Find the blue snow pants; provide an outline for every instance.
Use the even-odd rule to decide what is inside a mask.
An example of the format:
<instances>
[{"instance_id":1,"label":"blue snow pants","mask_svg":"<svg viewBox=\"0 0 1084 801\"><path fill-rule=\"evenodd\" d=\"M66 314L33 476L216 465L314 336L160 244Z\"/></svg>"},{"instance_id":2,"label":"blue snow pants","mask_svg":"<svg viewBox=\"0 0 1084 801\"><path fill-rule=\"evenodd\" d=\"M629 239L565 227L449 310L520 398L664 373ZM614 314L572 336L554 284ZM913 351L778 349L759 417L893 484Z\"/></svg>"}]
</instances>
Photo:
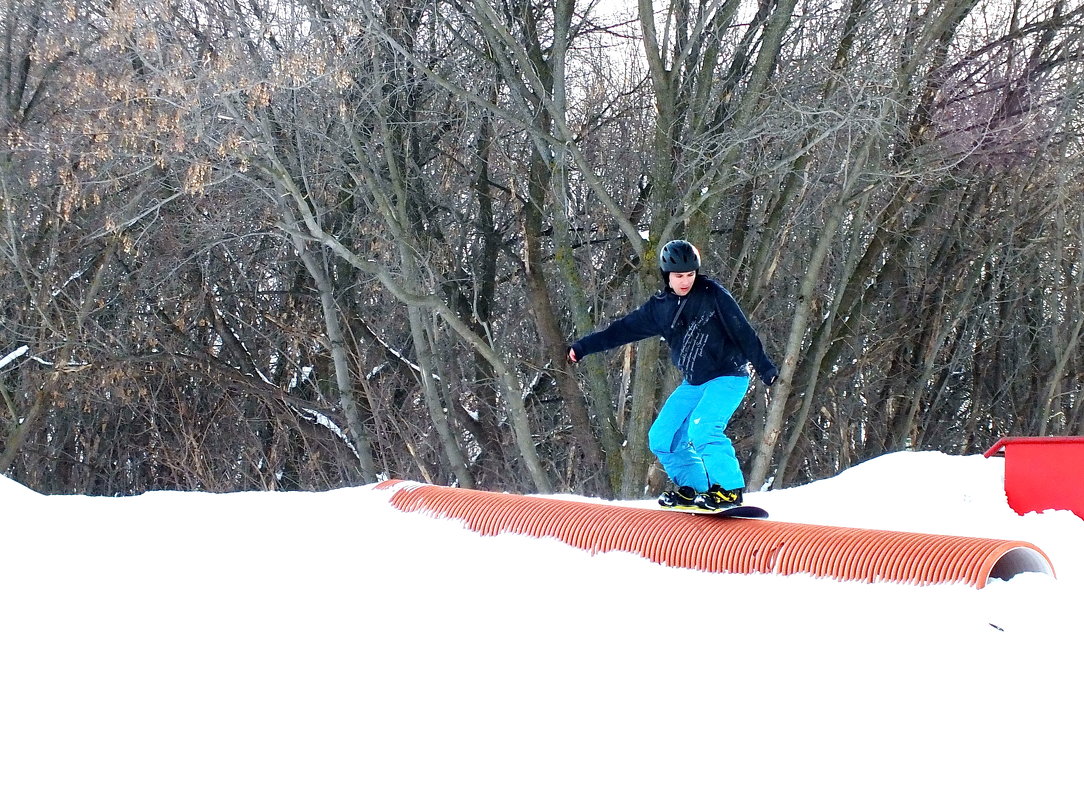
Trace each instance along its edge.
<instances>
[{"instance_id":1,"label":"blue snow pants","mask_svg":"<svg viewBox=\"0 0 1084 801\"><path fill-rule=\"evenodd\" d=\"M725 432L726 426L744 398L750 383L749 376L722 376L696 386L683 381L664 403L648 434L649 447L659 460L669 477L679 486L689 486L701 493L714 483L725 489L744 488L744 479L732 442Z\"/></svg>"}]
</instances>

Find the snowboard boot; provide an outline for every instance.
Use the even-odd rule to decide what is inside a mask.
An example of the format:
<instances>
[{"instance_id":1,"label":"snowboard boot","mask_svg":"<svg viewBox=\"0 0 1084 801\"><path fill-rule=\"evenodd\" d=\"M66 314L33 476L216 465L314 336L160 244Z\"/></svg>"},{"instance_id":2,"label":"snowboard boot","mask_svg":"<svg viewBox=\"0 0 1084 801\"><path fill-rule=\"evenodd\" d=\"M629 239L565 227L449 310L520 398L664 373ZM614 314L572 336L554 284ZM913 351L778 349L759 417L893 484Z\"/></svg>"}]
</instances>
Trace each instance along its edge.
<instances>
[{"instance_id":1,"label":"snowboard boot","mask_svg":"<svg viewBox=\"0 0 1084 801\"><path fill-rule=\"evenodd\" d=\"M659 496L658 501L659 505L665 508L689 509L696 508L695 502L697 497L696 490L688 486L682 486L665 491Z\"/></svg>"},{"instance_id":2,"label":"snowboard boot","mask_svg":"<svg viewBox=\"0 0 1084 801\"><path fill-rule=\"evenodd\" d=\"M741 488L730 490L724 490L719 484L714 484L706 491L697 495L694 502L696 507L708 511L716 511L743 505L743 492Z\"/></svg>"}]
</instances>

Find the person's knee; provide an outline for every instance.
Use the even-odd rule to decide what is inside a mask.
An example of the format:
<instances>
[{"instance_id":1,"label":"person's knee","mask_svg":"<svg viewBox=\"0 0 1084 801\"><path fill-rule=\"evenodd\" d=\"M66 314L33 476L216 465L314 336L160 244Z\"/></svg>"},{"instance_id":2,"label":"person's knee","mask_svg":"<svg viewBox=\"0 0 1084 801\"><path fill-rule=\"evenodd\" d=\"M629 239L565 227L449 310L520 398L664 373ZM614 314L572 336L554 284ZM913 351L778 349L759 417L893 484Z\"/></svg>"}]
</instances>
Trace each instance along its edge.
<instances>
[{"instance_id":1,"label":"person's knee","mask_svg":"<svg viewBox=\"0 0 1084 801\"><path fill-rule=\"evenodd\" d=\"M649 428L647 440L650 451L656 455L667 455L687 450L689 446L689 437L683 426L677 429L669 425L661 424L657 421Z\"/></svg>"},{"instance_id":2,"label":"person's knee","mask_svg":"<svg viewBox=\"0 0 1084 801\"><path fill-rule=\"evenodd\" d=\"M662 454L668 454L673 452L673 433L657 431L654 427L649 430L648 437L648 446L651 452L657 455Z\"/></svg>"},{"instance_id":3,"label":"person's knee","mask_svg":"<svg viewBox=\"0 0 1084 801\"><path fill-rule=\"evenodd\" d=\"M729 438L725 432L725 423L705 421L690 427L690 440L692 447L699 452L706 446L720 445L725 448L731 445Z\"/></svg>"}]
</instances>

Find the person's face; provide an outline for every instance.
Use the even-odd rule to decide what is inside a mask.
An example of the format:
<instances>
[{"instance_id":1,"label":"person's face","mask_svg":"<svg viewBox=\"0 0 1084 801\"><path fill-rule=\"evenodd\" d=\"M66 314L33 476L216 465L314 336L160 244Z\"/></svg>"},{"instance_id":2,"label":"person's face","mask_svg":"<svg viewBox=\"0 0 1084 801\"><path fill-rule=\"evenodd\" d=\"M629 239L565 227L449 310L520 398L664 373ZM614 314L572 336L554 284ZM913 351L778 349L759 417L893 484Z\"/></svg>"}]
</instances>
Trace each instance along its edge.
<instances>
[{"instance_id":1,"label":"person's face","mask_svg":"<svg viewBox=\"0 0 1084 801\"><path fill-rule=\"evenodd\" d=\"M697 274L697 270L685 272L668 272L668 277L669 287L679 296L684 296L688 294L694 283Z\"/></svg>"}]
</instances>

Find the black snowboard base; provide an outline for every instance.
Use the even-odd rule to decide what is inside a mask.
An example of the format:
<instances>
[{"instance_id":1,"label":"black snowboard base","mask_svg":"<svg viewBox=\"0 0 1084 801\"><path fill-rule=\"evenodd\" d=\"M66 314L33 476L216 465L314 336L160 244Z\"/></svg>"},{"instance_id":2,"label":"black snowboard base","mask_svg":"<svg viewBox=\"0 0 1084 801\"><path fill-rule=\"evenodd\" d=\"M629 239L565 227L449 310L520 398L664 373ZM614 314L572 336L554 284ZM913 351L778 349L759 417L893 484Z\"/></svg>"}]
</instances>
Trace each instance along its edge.
<instances>
[{"instance_id":1,"label":"black snowboard base","mask_svg":"<svg viewBox=\"0 0 1084 801\"><path fill-rule=\"evenodd\" d=\"M660 507L661 511L712 516L717 517L766 518L770 515L766 510L760 507L749 505L742 505L714 510L706 510L697 508L681 507Z\"/></svg>"}]
</instances>

